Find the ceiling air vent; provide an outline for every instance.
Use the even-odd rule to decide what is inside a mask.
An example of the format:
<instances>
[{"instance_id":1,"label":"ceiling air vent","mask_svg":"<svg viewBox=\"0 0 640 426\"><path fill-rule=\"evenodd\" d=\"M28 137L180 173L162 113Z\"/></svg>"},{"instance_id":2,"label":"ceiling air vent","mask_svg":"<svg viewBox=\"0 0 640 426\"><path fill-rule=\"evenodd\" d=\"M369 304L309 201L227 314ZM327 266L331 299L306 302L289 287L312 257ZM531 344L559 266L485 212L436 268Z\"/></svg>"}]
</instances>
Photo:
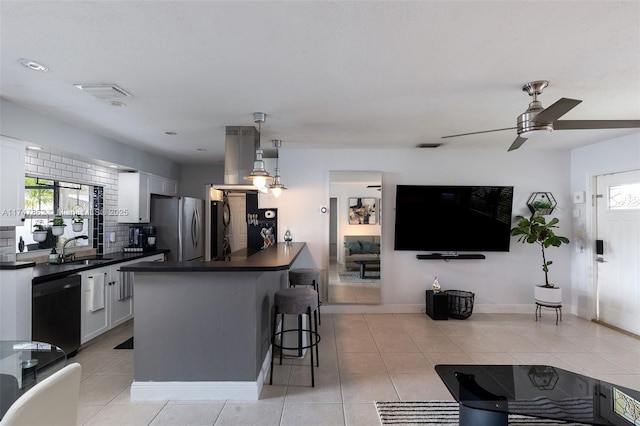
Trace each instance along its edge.
<instances>
[{"instance_id":1,"label":"ceiling air vent","mask_svg":"<svg viewBox=\"0 0 640 426\"><path fill-rule=\"evenodd\" d=\"M75 87L88 93L100 99L107 99L118 98L131 97L130 93L118 86L114 84L92 84L88 85L82 84L74 84Z\"/></svg>"},{"instance_id":2,"label":"ceiling air vent","mask_svg":"<svg viewBox=\"0 0 640 426\"><path fill-rule=\"evenodd\" d=\"M436 148L442 145L441 143L423 143L417 145L416 148Z\"/></svg>"}]
</instances>

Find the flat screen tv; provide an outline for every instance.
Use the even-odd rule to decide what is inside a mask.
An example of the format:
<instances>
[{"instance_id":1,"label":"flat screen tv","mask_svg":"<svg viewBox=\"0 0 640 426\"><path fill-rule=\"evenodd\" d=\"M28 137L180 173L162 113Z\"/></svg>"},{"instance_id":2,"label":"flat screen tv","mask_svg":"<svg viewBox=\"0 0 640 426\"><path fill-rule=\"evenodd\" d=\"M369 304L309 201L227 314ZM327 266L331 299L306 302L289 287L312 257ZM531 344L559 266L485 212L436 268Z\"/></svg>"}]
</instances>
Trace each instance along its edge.
<instances>
[{"instance_id":1,"label":"flat screen tv","mask_svg":"<svg viewBox=\"0 0 640 426\"><path fill-rule=\"evenodd\" d=\"M396 185L395 235L394 249L410 251L452 252L508 252L511 238L510 234L513 193L513 186L442 186Z\"/></svg>"}]
</instances>

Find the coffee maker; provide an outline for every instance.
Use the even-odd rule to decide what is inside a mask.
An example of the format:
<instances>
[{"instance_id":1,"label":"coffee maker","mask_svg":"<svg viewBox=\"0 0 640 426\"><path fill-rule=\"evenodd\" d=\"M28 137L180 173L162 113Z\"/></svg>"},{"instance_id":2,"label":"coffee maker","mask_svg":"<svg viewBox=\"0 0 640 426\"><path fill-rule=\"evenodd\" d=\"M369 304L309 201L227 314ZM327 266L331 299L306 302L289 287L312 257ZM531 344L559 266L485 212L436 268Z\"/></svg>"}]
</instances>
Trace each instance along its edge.
<instances>
[{"instance_id":1,"label":"coffee maker","mask_svg":"<svg viewBox=\"0 0 640 426\"><path fill-rule=\"evenodd\" d=\"M129 236L129 241L128 246L124 248L124 252L148 252L156 249L156 230L155 226L149 225L137 225L135 226L130 226L128 234Z\"/></svg>"}]
</instances>

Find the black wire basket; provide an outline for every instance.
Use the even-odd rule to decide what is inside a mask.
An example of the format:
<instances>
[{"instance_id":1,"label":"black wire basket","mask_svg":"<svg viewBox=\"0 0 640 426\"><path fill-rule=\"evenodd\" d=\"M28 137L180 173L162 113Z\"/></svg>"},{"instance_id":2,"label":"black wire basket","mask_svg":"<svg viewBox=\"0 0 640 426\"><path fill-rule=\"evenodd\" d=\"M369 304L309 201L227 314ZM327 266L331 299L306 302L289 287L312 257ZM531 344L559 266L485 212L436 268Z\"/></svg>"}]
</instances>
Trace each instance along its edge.
<instances>
[{"instance_id":1,"label":"black wire basket","mask_svg":"<svg viewBox=\"0 0 640 426\"><path fill-rule=\"evenodd\" d=\"M456 290L447 290L449 317L457 319L465 319L471 316L474 304L474 293L472 292Z\"/></svg>"}]
</instances>

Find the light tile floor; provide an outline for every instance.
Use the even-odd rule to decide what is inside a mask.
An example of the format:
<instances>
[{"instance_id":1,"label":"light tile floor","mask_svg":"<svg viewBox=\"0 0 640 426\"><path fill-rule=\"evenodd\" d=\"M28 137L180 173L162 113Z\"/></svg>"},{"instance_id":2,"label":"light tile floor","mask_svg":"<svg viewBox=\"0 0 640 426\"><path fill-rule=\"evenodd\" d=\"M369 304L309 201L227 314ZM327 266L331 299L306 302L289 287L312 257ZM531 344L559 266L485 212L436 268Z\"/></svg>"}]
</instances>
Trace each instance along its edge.
<instances>
[{"instance_id":1,"label":"light tile floor","mask_svg":"<svg viewBox=\"0 0 640 426\"><path fill-rule=\"evenodd\" d=\"M86 425L261 425L350 425L380 425L373 401L420 400L451 400L451 396L433 370L435 364L444 363L549 364L640 390L640 340L591 322L566 314L562 323L556 327L554 312L543 313L542 321L535 322L532 308L532 314L474 314L467 320L434 321L423 314L323 314L320 329L320 367L317 371L315 388L310 388L310 372L308 360L287 360L283 366L275 365L273 386L265 385L259 401L171 401L132 403L129 396L133 373L133 350L113 350L115 346L132 335L132 324L126 324L70 359L81 363L83 368L78 423Z\"/></svg>"},{"instance_id":2,"label":"light tile floor","mask_svg":"<svg viewBox=\"0 0 640 426\"><path fill-rule=\"evenodd\" d=\"M338 265L334 259L330 263L328 273L328 300L330 304L379 304L381 300L381 283L380 279L358 279L359 271L344 271L343 265ZM340 277L339 271L351 273L352 278Z\"/></svg>"}]
</instances>

